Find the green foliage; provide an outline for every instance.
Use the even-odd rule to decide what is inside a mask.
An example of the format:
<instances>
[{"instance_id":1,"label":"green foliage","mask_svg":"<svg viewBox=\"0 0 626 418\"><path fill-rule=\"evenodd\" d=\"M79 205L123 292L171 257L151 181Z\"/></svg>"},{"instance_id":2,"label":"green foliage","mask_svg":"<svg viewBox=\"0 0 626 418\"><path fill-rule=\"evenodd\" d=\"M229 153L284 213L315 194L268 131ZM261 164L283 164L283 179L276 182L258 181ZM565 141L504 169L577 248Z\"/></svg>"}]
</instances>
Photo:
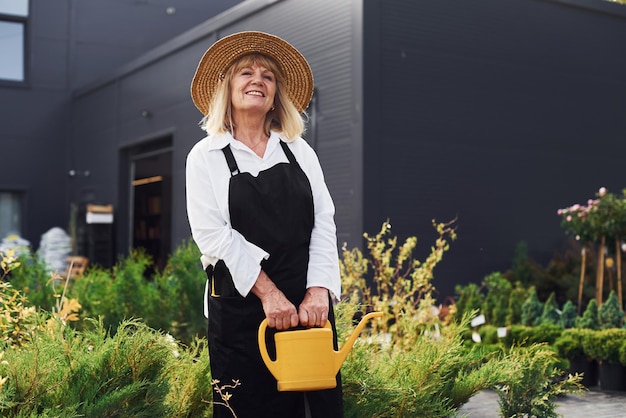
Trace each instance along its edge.
<instances>
[{"instance_id":1,"label":"green foliage","mask_svg":"<svg viewBox=\"0 0 626 418\"><path fill-rule=\"evenodd\" d=\"M125 321L120 324L115 335L111 337L105 330L102 322L91 321L89 327L80 333L62 325L58 320L49 321L46 331L38 333L31 343L21 349L5 349L4 361L0 366L0 374L7 379L0 393L0 414L5 417L42 416L88 416L177 417L208 416L209 405L203 402L201 397L210 393L208 359L203 344L198 344L190 349L186 349L167 336L151 329L137 321Z\"/></svg>"},{"instance_id":2,"label":"green foliage","mask_svg":"<svg viewBox=\"0 0 626 418\"><path fill-rule=\"evenodd\" d=\"M559 323L562 327L567 329L569 328L573 328L575 325L577 317L577 312L576 307L569 299L564 305L559 319Z\"/></svg>"},{"instance_id":3,"label":"green foliage","mask_svg":"<svg viewBox=\"0 0 626 418\"><path fill-rule=\"evenodd\" d=\"M39 324L39 320L35 308L28 306L28 302L22 293L12 287L11 283L0 281L0 338L3 345L10 347L20 347L30 342L37 331Z\"/></svg>"},{"instance_id":4,"label":"green foliage","mask_svg":"<svg viewBox=\"0 0 626 418\"><path fill-rule=\"evenodd\" d=\"M482 313L485 314L488 323L496 326L501 327L506 325L507 314L509 298L512 290L512 285L501 273L493 273L484 278L483 285L487 293L483 305Z\"/></svg>"},{"instance_id":5,"label":"green foliage","mask_svg":"<svg viewBox=\"0 0 626 418\"><path fill-rule=\"evenodd\" d=\"M514 325L510 327L508 335L504 340L504 343L509 347L517 345L522 346L528 346L534 344L545 343L552 344L560 336L564 329L560 325L548 323L543 323L536 326Z\"/></svg>"},{"instance_id":6,"label":"green foliage","mask_svg":"<svg viewBox=\"0 0 626 418\"><path fill-rule=\"evenodd\" d=\"M45 264L33 253L24 253L19 258L20 266L9 274L8 279L14 288L26 296L32 305L49 312L52 310L56 303L55 288L51 285L52 277Z\"/></svg>"},{"instance_id":7,"label":"green foliage","mask_svg":"<svg viewBox=\"0 0 626 418\"><path fill-rule=\"evenodd\" d=\"M583 316L576 319L576 327L580 328L584 328L596 330L600 328L599 319L599 314L598 307L597 303L595 299L591 299L588 304L584 312L583 311Z\"/></svg>"},{"instance_id":8,"label":"green foliage","mask_svg":"<svg viewBox=\"0 0 626 418\"><path fill-rule=\"evenodd\" d=\"M538 321L542 324L545 323L554 324L558 324L560 320L560 314L558 309L558 305L556 302L554 293L552 292L544 304L540 320Z\"/></svg>"},{"instance_id":9,"label":"green foliage","mask_svg":"<svg viewBox=\"0 0 626 418\"><path fill-rule=\"evenodd\" d=\"M498 327L491 325L484 325L480 327L478 333L483 344L498 344Z\"/></svg>"},{"instance_id":10,"label":"green foliage","mask_svg":"<svg viewBox=\"0 0 626 418\"><path fill-rule=\"evenodd\" d=\"M583 340L586 335L593 334L595 331L583 328L570 328L564 330L560 336L554 341L554 346L561 358L572 359L579 357L588 357L584 351Z\"/></svg>"},{"instance_id":11,"label":"green foliage","mask_svg":"<svg viewBox=\"0 0 626 418\"><path fill-rule=\"evenodd\" d=\"M479 311L483 303L484 297L479 287L476 283L470 283L464 286L459 285L455 286L455 292L457 296L455 319L457 321L461 321L464 315L468 314L475 311Z\"/></svg>"},{"instance_id":12,"label":"green foliage","mask_svg":"<svg viewBox=\"0 0 626 418\"><path fill-rule=\"evenodd\" d=\"M469 319L476 314L475 308L482 305L482 296L476 286L456 287L460 296L457 305L456 321L443 322L433 314L432 298L428 293L433 289L428 284L420 287L419 304L412 303L413 299L398 300L392 297L397 290L399 295L407 295L405 279L411 275L411 269L399 268L393 261L392 251L396 248L396 239L383 239L385 231L384 227L380 234L370 240L368 246L373 261L364 259L357 250L344 251L341 265L342 277L350 279L343 285L346 293L337 309L337 324L340 340L344 339L353 327L352 322L354 314L372 306L387 313L386 319L372 321L369 337L358 339L342 368L346 417L412 417L416 416L449 417L476 392L489 388L513 393L514 398L503 396L501 404L505 411L538 412L549 414L554 411L552 395L574 391L579 377L571 377L560 381L559 359L554 351L544 348L535 348L534 341L554 341L563 330L558 324L544 324L539 327L524 327L528 333L520 337L528 347L516 347L510 350L497 338L495 325L486 324L479 329L485 344L474 344L468 341L470 333ZM492 289L502 290L500 298L493 298L485 305L491 313L509 304L511 286L501 282L502 276L494 275L487 280ZM364 277L370 263L374 268L374 289L370 289ZM438 244L431 251L439 251L438 260L444 247ZM401 261L410 259L410 254L396 258Z\"/></svg>"},{"instance_id":13,"label":"green foliage","mask_svg":"<svg viewBox=\"0 0 626 418\"><path fill-rule=\"evenodd\" d=\"M80 318L101 318L105 328L114 332L121 322L128 319L139 318L151 328L167 331L185 343L191 343L198 335L204 335L206 331L206 321L201 313L203 293L206 276L199 263L200 255L193 241L189 240L180 245L169 258L166 266L163 271L154 273L153 277L146 277L151 270L152 261L144 251L136 251L126 258L121 258L112 270L91 266L80 278L69 280L66 296L80 301ZM52 311L60 298L59 291L65 284L65 280L51 280L43 265L37 263L37 259L27 259L22 262L22 267L11 272L11 283L18 286L28 295L29 301L40 309ZM77 329L81 329L83 323L79 322L74 325Z\"/></svg>"},{"instance_id":14,"label":"green foliage","mask_svg":"<svg viewBox=\"0 0 626 418\"><path fill-rule=\"evenodd\" d=\"M180 245L170 257L164 270L154 278L160 292L163 292L158 301L157 312L171 311L170 323L167 329L171 333L184 342L192 341L197 335L204 335L206 331L206 320L202 314L204 291L206 276L200 262L200 252L193 241L189 240Z\"/></svg>"},{"instance_id":15,"label":"green foliage","mask_svg":"<svg viewBox=\"0 0 626 418\"><path fill-rule=\"evenodd\" d=\"M620 347L624 340L626 340L626 329L610 328L588 333L583 336L582 342L584 351L587 356L596 360L611 363L618 363L620 358Z\"/></svg>"},{"instance_id":16,"label":"green foliage","mask_svg":"<svg viewBox=\"0 0 626 418\"><path fill-rule=\"evenodd\" d=\"M432 280L434 276L434 269L449 248L449 242L457 239L453 225L454 221L447 223L432 223L438 234L430 253L423 262L413 257L413 251L417 244L417 237L408 237L403 244L398 246L397 237L387 237L391 230L391 223L384 222L380 230L374 237L364 234L370 256L366 261L357 250L348 251L344 249L340 266L341 272L352 272L343 278L345 292L350 296L356 296L360 298L362 314L367 309L388 313L392 317L385 321L374 321L374 326L378 332L389 333L393 339L393 344L404 345L412 345L415 337L424 328L438 321L438 315L431 309L434 305ZM364 277L352 274L354 272L366 271L371 265L373 289L369 288Z\"/></svg>"},{"instance_id":17,"label":"green foliage","mask_svg":"<svg viewBox=\"0 0 626 418\"><path fill-rule=\"evenodd\" d=\"M459 407L468 401L471 396L479 391L492 387L500 382L505 372L502 368L497 356L483 351L481 346L475 346L468 350L460 337L464 325L452 324L443 328L439 334L425 333L415 337L411 346L400 349L396 346L368 342L364 339L358 339L342 368L345 417L413 417L417 416L442 417L454 416Z\"/></svg>"},{"instance_id":18,"label":"green foliage","mask_svg":"<svg viewBox=\"0 0 626 418\"><path fill-rule=\"evenodd\" d=\"M624 312L621 307L617 295L614 291L611 291L609 297L602 305L598 311L598 315L599 325L601 329L612 328L621 328L624 323Z\"/></svg>"},{"instance_id":19,"label":"green foliage","mask_svg":"<svg viewBox=\"0 0 626 418\"><path fill-rule=\"evenodd\" d=\"M535 289L530 289L528 297L522 306L522 325L530 326L537 325L540 323L543 310L543 304L539 300Z\"/></svg>"},{"instance_id":20,"label":"green foliage","mask_svg":"<svg viewBox=\"0 0 626 418\"><path fill-rule=\"evenodd\" d=\"M523 287L520 282L515 282L515 285L512 289L510 293L508 302L507 309L506 325L510 325L517 324L521 323L522 318L523 304L529 295L529 291Z\"/></svg>"},{"instance_id":21,"label":"green foliage","mask_svg":"<svg viewBox=\"0 0 626 418\"><path fill-rule=\"evenodd\" d=\"M562 371L557 367L558 359L553 351L547 348L546 344L534 344L528 347L513 346L506 356L500 360L505 365L504 369L509 373L507 382L496 388L498 394L501 415L505 417L531 417L556 418L560 416L556 411L556 406L551 398L564 393L579 392L583 390L580 376L570 376L562 378Z\"/></svg>"},{"instance_id":22,"label":"green foliage","mask_svg":"<svg viewBox=\"0 0 626 418\"><path fill-rule=\"evenodd\" d=\"M619 350L619 362L624 366L626 366L626 338L621 344Z\"/></svg>"}]
</instances>

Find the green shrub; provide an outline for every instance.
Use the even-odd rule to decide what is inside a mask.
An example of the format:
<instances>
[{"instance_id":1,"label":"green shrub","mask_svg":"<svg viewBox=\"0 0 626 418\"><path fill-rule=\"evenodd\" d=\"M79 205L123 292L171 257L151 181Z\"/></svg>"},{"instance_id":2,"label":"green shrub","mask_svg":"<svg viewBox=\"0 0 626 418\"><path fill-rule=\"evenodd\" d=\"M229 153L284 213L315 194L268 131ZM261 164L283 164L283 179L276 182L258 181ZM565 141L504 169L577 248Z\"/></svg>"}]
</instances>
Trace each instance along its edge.
<instances>
[{"instance_id":1,"label":"green shrub","mask_svg":"<svg viewBox=\"0 0 626 418\"><path fill-rule=\"evenodd\" d=\"M211 392L208 361L204 343L187 350L166 336L151 329L137 321L123 321L114 336L107 335L102 323L93 322L81 333L61 325L59 321L51 320L44 332L38 333L30 344L19 349L6 349L0 374L7 379L0 393L0 414L4 417L45 416L82 416L183 417L208 416L209 405L202 400Z\"/></svg>"},{"instance_id":2,"label":"green shrub","mask_svg":"<svg viewBox=\"0 0 626 418\"><path fill-rule=\"evenodd\" d=\"M562 327L566 329L572 328L576 325L577 313L576 306L569 300L564 304L562 312L560 316L559 323Z\"/></svg>"},{"instance_id":3,"label":"green shrub","mask_svg":"<svg viewBox=\"0 0 626 418\"><path fill-rule=\"evenodd\" d=\"M621 307L617 295L615 291L611 291L608 298L602 305L598 311L598 315L599 325L601 329L612 328L621 328L624 323L624 312Z\"/></svg>"},{"instance_id":4,"label":"green shrub","mask_svg":"<svg viewBox=\"0 0 626 418\"><path fill-rule=\"evenodd\" d=\"M565 393L579 392L583 390L580 376L569 376L562 378L563 373L557 355L544 344L533 344L528 347L513 346L506 356L500 360L508 374L508 378L501 385L496 387L499 398L500 414L504 417L530 417L555 418L560 416L556 411L556 404L552 401L553 397Z\"/></svg>"},{"instance_id":5,"label":"green shrub","mask_svg":"<svg viewBox=\"0 0 626 418\"><path fill-rule=\"evenodd\" d=\"M582 316L576 319L576 327L596 330L599 329L598 307L597 303L595 299L591 299L588 304Z\"/></svg>"},{"instance_id":6,"label":"green shrub","mask_svg":"<svg viewBox=\"0 0 626 418\"><path fill-rule=\"evenodd\" d=\"M52 276L46 267L43 261L40 260L36 254L22 254L19 258L20 265L19 268L13 269L8 276L8 279L14 288L26 296L32 305L46 311L51 312L56 303L56 293Z\"/></svg>"},{"instance_id":7,"label":"green shrub","mask_svg":"<svg viewBox=\"0 0 626 418\"><path fill-rule=\"evenodd\" d=\"M486 291L486 296L481 311L486 317L489 324L499 327L506 326L508 303L512 288L511 283L500 273L493 273L484 278L483 284Z\"/></svg>"},{"instance_id":8,"label":"green shrub","mask_svg":"<svg viewBox=\"0 0 626 418\"><path fill-rule=\"evenodd\" d=\"M626 366L626 338L621 344L619 350L619 361L622 365Z\"/></svg>"},{"instance_id":9,"label":"green shrub","mask_svg":"<svg viewBox=\"0 0 626 418\"><path fill-rule=\"evenodd\" d=\"M195 244L189 240L180 245L169 258L166 267L149 278L144 277L151 264L150 258L143 251L135 251L129 257L121 259L111 271L99 268L88 269L84 276L72 282L69 294L81 302L81 318L102 318L106 328L114 331L121 321L133 318L139 318L151 328L166 331L185 343L193 341L196 337L206 335L206 320L202 313L204 286L206 278L199 261L201 255Z\"/></svg>"},{"instance_id":10,"label":"green shrub","mask_svg":"<svg viewBox=\"0 0 626 418\"><path fill-rule=\"evenodd\" d=\"M455 294L457 295L455 319L459 323L464 316L472 312L480 310L483 303L484 297L480 290L479 286L475 283L470 283L464 286L460 285L455 286Z\"/></svg>"},{"instance_id":11,"label":"green shrub","mask_svg":"<svg viewBox=\"0 0 626 418\"><path fill-rule=\"evenodd\" d=\"M198 336L205 336L207 327L207 323L202 311L204 302L204 290L206 279L206 275L200 262L200 252L192 240L187 240L180 245L170 257L164 270L155 277L156 286L163 294L159 301L157 312L170 311L171 315L169 319L168 331L182 341L187 342L191 341Z\"/></svg>"},{"instance_id":12,"label":"green shrub","mask_svg":"<svg viewBox=\"0 0 626 418\"><path fill-rule=\"evenodd\" d=\"M531 289L529 292L529 296L522 306L522 325L528 326L539 325L543 311L543 305L539 300L535 289Z\"/></svg>"},{"instance_id":13,"label":"green shrub","mask_svg":"<svg viewBox=\"0 0 626 418\"><path fill-rule=\"evenodd\" d=\"M569 329L565 329L559 337L554 341L554 346L558 353L562 358L573 359L579 357L590 357L584 352L583 340L587 334L593 333L596 331L582 328L571 328Z\"/></svg>"},{"instance_id":14,"label":"green shrub","mask_svg":"<svg viewBox=\"0 0 626 418\"><path fill-rule=\"evenodd\" d=\"M497 335L497 331L498 327L491 325L482 325L478 331L480 336L481 336L481 340L483 344L498 344L499 340Z\"/></svg>"},{"instance_id":15,"label":"green shrub","mask_svg":"<svg viewBox=\"0 0 626 418\"><path fill-rule=\"evenodd\" d=\"M528 290L522 286L519 280L512 289L510 293L509 298L507 309L506 325L512 325L521 323L522 319L522 309L524 301L528 298L529 294Z\"/></svg>"},{"instance_id":16,"label":"green shrub","mask_svg":"<svg viewBox=\"0 0 626 418\"><path fill-rule=\"evenodd\" d=\"M504 341L507 346L529 346L534 344L543 343L553 344L556 339L560 336L563 331L562 326L555 324L546 323L535 326L529 326L519 325L511 326L508 334Z\"/></svg>"},{"instance_id":17,"label":"green shrub","mask_svg":"<svg viewBox=\"0 0 626 418\"><path fill-rule=\"evenodd\" d=\"M539 323L543 324L544 323L554 324L558 324L560 319L560 315L558 309L558 305L556 301L554 292L552 292L544 304L541 316Z\"/></svg>"},{"instance_id":18,"label":"green shrub","mask_svg":"<svg viewBox=\"0 0 626 418\"><path fill-rule=\"evenodd\" d=\"M603 330L595 331L584 335L582 341L583 349L587 356L600 362L613 363L619 363L620 359L620 346L626 338L626 330L613 328L609 328Z\"/></svg>"},{"instance_id":19,"label":"green shrub","mask_svg":"<svg viewBox=\"0 0 626 418\"><path fill-rule=\"evenodd\" d=\"M357 418L364 417L413 417L417 416L442 417L455 416L459 407L468 401L470 397L479 391L493 387L503 380L505 372L499 360L502 351L485 351L481 345L476 345L467 350L460 336L462 326L455 324L442 328L440 335L423 334L414 339L413 345L400 351L396 347L370 343L365 339L358 339L342 368L345 416Z\"/></svg>"}]
</instances>

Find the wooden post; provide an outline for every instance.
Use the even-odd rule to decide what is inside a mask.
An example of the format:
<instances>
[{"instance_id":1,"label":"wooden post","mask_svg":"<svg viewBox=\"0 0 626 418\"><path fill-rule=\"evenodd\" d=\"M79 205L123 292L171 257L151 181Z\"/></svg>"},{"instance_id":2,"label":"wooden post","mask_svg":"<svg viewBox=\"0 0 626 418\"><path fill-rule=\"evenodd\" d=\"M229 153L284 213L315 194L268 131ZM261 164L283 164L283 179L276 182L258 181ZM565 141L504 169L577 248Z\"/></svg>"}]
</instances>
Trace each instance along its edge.
<instances>
[{"instance_id":1,"label":"wooden post","mask_svg":"<svg viewBox=\"0 0 626 418\"><path fill-rule=\"evenodd\" d=\"M620 307L624 310L622 291L622 278L621 255L621 248L620 239L616 237L615 241L616 245L616 261L617 291Z\"/></svg>"},{"instance_id":2,"label":"wooden post","mask_svg":"<svg viewBox=\"0 0 626 418\"><path fill-rule=\"evenodd\" d=\"M596 301L599 308L602 306L603 298L604 272L604 266L606 237L603 235L601 238L600 245L598 250L597 259L596 284Z\"/></svg>"},{"instance_id":3,"label":"wooden post","mask_svg":"<svg viewBox=\"0 0 626 418\"><path fill-rule=\"evenodd\" d=\"M583 242L581 252L581 266L578 296L578 303L577 307L579 316L581 315L582 303L583 290L585 277L586 253L586 248Z\"/></svg>"}]
</instances>

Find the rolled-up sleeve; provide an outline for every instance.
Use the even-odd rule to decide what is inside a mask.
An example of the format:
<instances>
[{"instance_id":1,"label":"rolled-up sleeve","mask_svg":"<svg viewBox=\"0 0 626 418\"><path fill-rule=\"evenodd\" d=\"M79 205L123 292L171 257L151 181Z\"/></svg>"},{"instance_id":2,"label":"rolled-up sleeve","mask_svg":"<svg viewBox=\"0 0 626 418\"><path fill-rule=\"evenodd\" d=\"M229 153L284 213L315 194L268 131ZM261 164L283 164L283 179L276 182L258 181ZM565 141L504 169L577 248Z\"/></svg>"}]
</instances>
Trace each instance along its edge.
<instances>
[{"instance_id":1,"label":"rolled-up sleeve","mask_svg":"<svg viewBox=\"0 0 626 418\"><path fill-rule=\"evenodd\" d=\"M221 150L208 150L206 139L195 145L186 158L186 194L188 218L193 238L202 255L202 262L205 269L209 264L214 265L219 259L223 260L230 271L236 289L243 296L247 296L257 279L261 269L261 261L268 258L269 254L261 248L249 242L238 232L231 227L228 211L228 192L229 172L222 154ZM210 169L211 165L220 165L218 169Z\"/></svg>"}]
</instances>

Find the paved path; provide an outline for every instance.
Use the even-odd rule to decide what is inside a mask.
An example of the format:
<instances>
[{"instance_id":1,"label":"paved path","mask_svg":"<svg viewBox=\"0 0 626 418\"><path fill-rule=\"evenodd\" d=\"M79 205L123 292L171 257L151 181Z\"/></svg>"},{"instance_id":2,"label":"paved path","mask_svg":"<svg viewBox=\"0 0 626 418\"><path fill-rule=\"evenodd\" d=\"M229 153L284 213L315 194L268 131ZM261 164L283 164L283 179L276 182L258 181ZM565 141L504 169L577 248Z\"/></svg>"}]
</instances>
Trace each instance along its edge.
<instances>
[{"instance_id":1,"label":"paved path","mask_svg":"<svg viewBox=\"0 0 626 418\"><path fill-rule=\"evenodd\" d=\"M556 411L565 418L626 418L626 392L602 392L592 388L591 390L579 395L570 395L559 397L556 403L558 406ZM492 391L482 391L471 398L469 402L462 407L459 414L460 417L464 416L468 418L500 418L498 403L498 397L496 393Z\"/></svg>"}]
</instances>

